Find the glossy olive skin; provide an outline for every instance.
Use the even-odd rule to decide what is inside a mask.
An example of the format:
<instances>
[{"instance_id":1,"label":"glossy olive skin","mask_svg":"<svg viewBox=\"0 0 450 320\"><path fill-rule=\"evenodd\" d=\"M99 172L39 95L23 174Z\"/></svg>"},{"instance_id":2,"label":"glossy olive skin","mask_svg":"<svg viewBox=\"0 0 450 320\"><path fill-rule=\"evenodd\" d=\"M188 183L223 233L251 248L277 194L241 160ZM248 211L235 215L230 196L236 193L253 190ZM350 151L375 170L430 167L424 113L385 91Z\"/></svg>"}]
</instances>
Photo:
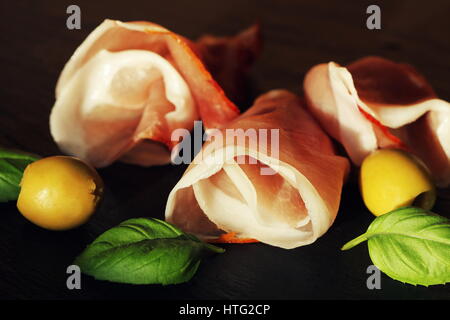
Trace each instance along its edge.
<instances>
[{"instance_id":1,"label":"glossy olive skin","mask_svg":"<svg viewBox=\"0 0 450 320\"><path fill-rule=\"evenodd\" d=\"M52 230L65 230L74 228L86 222L95 211L103 194L103 181L94 168L76 158L67 156L54 156L39 160L28 165L24 172L21 182L21 189L17 203L17 207L24 217L40 227Z\"/></svg>"},{"instance_id":2,"label":"glossy olive skin","mask_svg":"<svg viewBox=\"0 0 450 320\"><path fill-rule=\"evenodd\" d=\"M370 211L376 216L389 212L403 206L415 205L428 210L432 208L436 199L436 190L431 178L426 168L416 157L402 150L390 149L382 149L374 152L365 158L361 166L359 178L360 190L365 204Z\"/></svg>"}]
</instances>

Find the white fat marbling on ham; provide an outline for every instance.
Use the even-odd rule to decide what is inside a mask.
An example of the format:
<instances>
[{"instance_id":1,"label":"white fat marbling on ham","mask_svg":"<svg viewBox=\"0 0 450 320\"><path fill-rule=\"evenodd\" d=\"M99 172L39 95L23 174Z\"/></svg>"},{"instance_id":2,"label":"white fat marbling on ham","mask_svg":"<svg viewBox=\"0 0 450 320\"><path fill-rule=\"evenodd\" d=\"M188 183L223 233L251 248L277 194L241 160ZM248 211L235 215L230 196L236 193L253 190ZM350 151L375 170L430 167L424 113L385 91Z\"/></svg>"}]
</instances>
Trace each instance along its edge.
<instances>
[{"instance_id":1,"label":"white fat marbling on ham","mask_svg":"<svg viewBox=\"0 0 450 320\"><path fill-rule=\"evenodd\" d=\"M97 27L76 50L65 66L58 80L56 91L56 101L50 116L50 131L55 141L62 151L79 157L98 167L104 167L118 160L146 166L170 163L170 150L176 142L171 141L171 134L176 128L192 129L194 120L202 120L206 128L214 128L224 124L238 116L238 109L225 95L221 88L214 80L198 57L194 43L158 25L147 22L125 22L110 20L106 20ZM230 50L242 44L229 38ZM198 47L206 52L207 46L203 44Z\"/></svg>"},{"instance_id":2,"label":"white fat marbling on ham","mask_svg":"<svg viewBox=\"0 0 450 320\"><path fill-rule=\"evenodd\" d=\"M151 125L158 126L167 133L177 128L189 128L198 117L192 96L186 82L169 62L154 52L142 50L129 50L117 52L101 50L76 72L60 91L50 119L51 132L61 149L70 154L74 154L100 167L107 165L129 150L134 144L135 135L143 134ZM150 157L144 160L146 165L167 163L170 158L167 148L162 148L155 154L162 155L161 160L157 157ZM153 115L152 122L141 123L144 113ZM160 144L147 142L157 148Z\"/></svg>"}]
</instances>

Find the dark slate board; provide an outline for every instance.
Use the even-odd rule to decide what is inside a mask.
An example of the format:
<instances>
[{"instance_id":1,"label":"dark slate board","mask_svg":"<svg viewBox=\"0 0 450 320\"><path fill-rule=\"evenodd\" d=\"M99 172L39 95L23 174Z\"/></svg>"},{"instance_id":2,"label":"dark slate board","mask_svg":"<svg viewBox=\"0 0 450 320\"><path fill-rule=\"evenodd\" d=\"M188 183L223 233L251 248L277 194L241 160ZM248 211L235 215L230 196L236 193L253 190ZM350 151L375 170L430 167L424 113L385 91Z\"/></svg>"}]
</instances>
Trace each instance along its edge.
<instances>
[{"instance_id":1,"label":"dark slate board","mask_svg":"<svg viewBox=\"0 0 450 320\"><path fill-rule=\"evenodd\" d=\"M230 35L258 20L263 23L265 50L252 72L252 98L270 89L285 88L298 92L305 72L314 64L331 60L344 64L363 56L375 54L414 65L425 75L442 98L450 100L449 59L450 4L446 1L428 1L426 7L422 1L376 1L382 7L382 30L371 31L365 28L367 1L239 1L174 1L130 0L126 1L76 1L82 12L82 29L70 31L66 27L66 9L73 1L2 1L1 6L0 60L1 64L0 145L21 149L47 156L60 153L49 135L48 118L54 99L54 88L59 72L73 51L89 33L105 18L154 21L194 40L205 32L223 35ZM142 168L118 163L99 171L106 183L106 197L98 213L85 225L75 230L64 232L50 232L34 226L21 216L13 203L0 204L0 298L9 299L185 299L450 299L449 286L417 287L397 282L383 275L380 290L368 290L366 269L371 263L365 243L345 253L338 250L344 243L364 231L373 219L362 203L354 179L346 185L338 218L328 233L312 245L292 250L285 250L262 244L226 245L226 253L206 259L191 282L175 286L134 286L102 282L83 275L81 290L68 290L66 286L66 269L87 244L102 232L128 218L146 216L162 218L168 193L183 173L184 166ZM449 217L450 201L441 196L435 211Z\"/></svg>"}]
</instances>

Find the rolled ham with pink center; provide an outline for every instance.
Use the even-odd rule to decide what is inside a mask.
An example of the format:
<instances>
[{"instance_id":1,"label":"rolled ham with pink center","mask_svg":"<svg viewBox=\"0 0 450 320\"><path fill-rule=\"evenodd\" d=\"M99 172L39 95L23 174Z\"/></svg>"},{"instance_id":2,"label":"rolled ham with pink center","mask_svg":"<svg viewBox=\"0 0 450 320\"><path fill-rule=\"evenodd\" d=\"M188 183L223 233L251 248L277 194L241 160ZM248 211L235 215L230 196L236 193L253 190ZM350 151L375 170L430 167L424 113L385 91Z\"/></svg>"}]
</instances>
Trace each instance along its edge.
<instances>
[{"instance_id":1,"label":"rolled ham with pink center","mask_svg":"<svg viewBox=\"0 0 450 320\"><path fill-rule=\"evenodd\" d=\"M330 228L338 212L342 187L349 165L346 158L336 155L330 140L306 110L301 99L296 95L285 90L273 90L259 97L250 109L224 127L211 134L200 152L189 166L183 176L170 193L166 208L166 220L189 232L209 241L242 242L253 240L284 248L294 248L312 243ZM228 139L232 134L236 134L234 139Z\"/></svg>"},{"instance_id":2,"label":"rolled ham with pink center","mask_svg":"<svg viewBox=\"0 0 450 320\"><path fill-rule=\"evenodd\" d=\"M77 156L97 167L104 167L118 160L146 166L170 163L170 151L174 144L171 140L171 133L178 128L192 129L195 120L202 120L207 129L223 125L238 116L239 110L228 98L208 70L210 68L217 72L219 80L232 82L236 74L247 69L259 51L259 28L255 26L234 37L222 38L204 37L195 43L156 24L148 22L124 22L106 19L85 40L76 50L65 66L59 78L56 89L56 101L50 116L50 131L55 141L63 152ZM220 43L222 57L217 57L213 52ZM232 85L227 84L233 94L237 94Z\"/></svg>"},{"instance_id":3,"label":"rolled ham with pink center","mask_svg":"<svg viewBox=\"0 0 450 320\"><path fill-rule=\"evenodd\" d=\"M359 166L367 155L379 148L400 148L411 152L421 158L431 172L437 185L444 188L450 184L450 104L446 101L438 98L426 79L409 65L395 62L379 57L366 57L344 67L332 62L317 65L310 70L305 77L303 85L308 108L330 135L342 144L354 164Z\"/></svg>"}]
</instances>

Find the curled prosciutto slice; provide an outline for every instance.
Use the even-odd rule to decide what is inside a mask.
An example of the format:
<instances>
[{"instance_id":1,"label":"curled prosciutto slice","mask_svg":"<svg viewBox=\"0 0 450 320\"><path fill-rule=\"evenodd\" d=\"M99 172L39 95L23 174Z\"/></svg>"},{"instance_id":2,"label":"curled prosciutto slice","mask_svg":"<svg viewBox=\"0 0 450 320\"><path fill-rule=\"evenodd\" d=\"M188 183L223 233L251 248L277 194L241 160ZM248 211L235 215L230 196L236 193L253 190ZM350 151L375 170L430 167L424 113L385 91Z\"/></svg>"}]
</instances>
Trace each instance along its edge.
<instances>
[{"instance_id":1,"label":"curled prosciutto slice","mask_svg":"<svg viewBox=\"0 0 450 320\"><path fill-rule=\"evenodd\" d=\"M50 130L55 141L64 152L75 155L98 167L106 166L117 160L148 166L170 163L170 150L174 144L171 140L171 132L178 128L193 129L194 120L201 119L206 128L213 128L223 125L237 116L239 112L207 70L200 57L204 56L209 65L213 67L220 62L212 59L211 47L203 39L198 45L158 25L147 22L125 22L105 20L85 40L77 49L65 66L59 78L56 89L56 101L50 116ZM233 38L216 38L224 44L223 50L231 54L245 49L244 45L252 47L251 40L257 46L259 29L252 28ZM247 68L246 64L237 62L233 65L229 61L216 68L222 72L230 65L237 72Z\"/></svg>"},{"instance_id":2,"label":"curled prosciutto slice","mask_svg":"<svg viewBox=\"0 0 450 320\"><path fill-rule=\"evenodd\" d=\"M208 140L169 195L166 210L166 219L186 231L212 241L237 242L259 241L284 248L292 248L312 243L327 231L335 219L339 206L342 186L348 167L348 162L345 158L335 155L331 141L305 109L299 97L285 90L274 90L258 98L249 110L223 128L209 133Z\"/></svg>"},{"instance_id":3,"label":"curled prosciutto slice","mask_svg":"<svg viewBox=\"0 0 450 320\"><path fill-rule=\"evenodd\" d=\"M327 132L344 146L353 163L359 165L368 154L377 149L391 147L407 149L421 158L430 170L438 186L448 186L450 182L450 103L438 98L424 77L409 65L397 63L378 57L366 57L355 62L344 68L333 62L317 65L308 72L304 81L304 89L309 108Z\"/></svg>"}]
</instances>

